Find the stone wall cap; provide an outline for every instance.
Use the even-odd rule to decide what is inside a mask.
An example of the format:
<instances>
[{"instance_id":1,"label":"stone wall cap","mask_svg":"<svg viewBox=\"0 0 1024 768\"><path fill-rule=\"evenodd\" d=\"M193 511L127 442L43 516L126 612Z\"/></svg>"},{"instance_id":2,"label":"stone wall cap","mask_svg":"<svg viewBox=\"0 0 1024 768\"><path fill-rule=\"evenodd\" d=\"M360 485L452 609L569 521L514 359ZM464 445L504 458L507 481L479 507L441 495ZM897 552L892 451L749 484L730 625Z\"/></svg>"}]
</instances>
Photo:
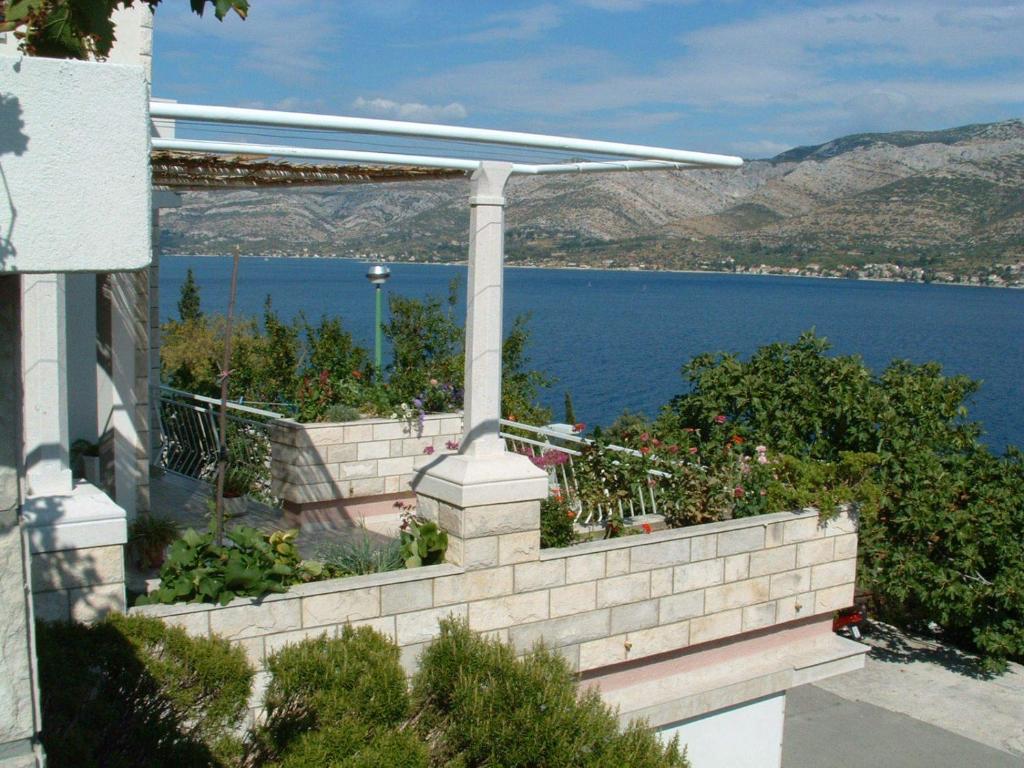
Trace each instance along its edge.
<instances>
[{"instance_id":1,"label":"stone wall cap","mask_svg":"<svg viewBox=\"0 0 1024 768\"><path fill-rule=\"evenodd\" d=\"M814 518L819 515L819 511L810 508L802 510L781 512L702 524L658 531L648 534L626 536L613 539L593 541L562 548L541 549L540 560L550 560L587 554L642 546L660 542L691 538L744 529L801 519Z\"/></svg>"},{"instance_id":2,"label":"stone wall cap","mask_svg":"<svg viewBox=\"0 0 1024 768\"><path fill-rule=\"evenodd\" d=\"M286 600L297 600L304 597L366 589L385 585L425 580L464 573L464 568L451 564L436 565L367 575L342 577L291 586L286 592L269 594L259 598L239 597L224 605L205 603L183 603L136 606L130 609L130 614L160 617L165 617L238 607L258 605Z\"/></svg>"},{"instance_id":3,"label":"stone wall cap","mask_svg":"<svg viewBox=\"0 0 1024 768\"><path fill-rule=\"evenodd\" d=\"M77 481L70 494L65 495L28 497L21 508L31 551L36 553L124 544L127 540L127 513L100 489L84 481Z\"/></svg>"}]
</instances>

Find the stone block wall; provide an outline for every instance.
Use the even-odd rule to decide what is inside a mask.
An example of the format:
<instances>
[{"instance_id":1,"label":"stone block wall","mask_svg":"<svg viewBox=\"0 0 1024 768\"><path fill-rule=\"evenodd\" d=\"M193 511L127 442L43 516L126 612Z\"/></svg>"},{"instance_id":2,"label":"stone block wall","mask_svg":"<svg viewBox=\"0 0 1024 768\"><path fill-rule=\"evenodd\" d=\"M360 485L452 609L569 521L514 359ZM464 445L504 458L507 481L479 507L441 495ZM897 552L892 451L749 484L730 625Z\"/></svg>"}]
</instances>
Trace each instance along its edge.
<instances>
[{"instance_id":1,"label":"stone block wall","mask_svg":"<svg viewBox=\"0 0 1024 768\"><path fill-rule=\"evenodd\" d=\"M432 449L434 456L453 452L445 445L462 439L462 417L458 414L432 414L426 416L422 424L396 419L366 419L354 422L301 424L290 420L276 421L271 430L272 458L272 493L291 507L351 498L408 492L415 465L426 458L428 449Z\"/></svg>"},{"instance_id":2,"label":"stone block wall","mask_svg":"<svg viewBox=\"0 0 1024 768\"><path fill-rule=\"evenodd\" d=\"M822 615L852 605L857 544L855 521L845 514L822 525L816 512L782 513L592 543L564 549L539 551L535 546L536 502L495 507L475 521L462 520L463 541L495 541L463 562L302 585L261 600L239 599L224 607L208 605L150 606L130 609L132 613L157 616L196 635L218 634L243 647L256 667L283 645L325 633L333 637L344 624L369 625L393 638L401 648L404 665L412 670L421 651L438 635L438 621L447 616L463 617L473 629L510 642L525 653L540 639L559 650L579 672L701 645ZM493 535L472 536L470 527Z\"/></svg>"},{"instance_id":3,"label":"stone block wall","mask_svg":"<svg viewBox=\"0 0 1024 768\"><path fill-rule=\"evenodd\" d=\"M31 568L33 601L36 618L46 621L60 621L91 622L113 611L123 611L125 607L125 583L124 548L121 544L80 549L31 554Z\"/></svg>"}]
</instances>

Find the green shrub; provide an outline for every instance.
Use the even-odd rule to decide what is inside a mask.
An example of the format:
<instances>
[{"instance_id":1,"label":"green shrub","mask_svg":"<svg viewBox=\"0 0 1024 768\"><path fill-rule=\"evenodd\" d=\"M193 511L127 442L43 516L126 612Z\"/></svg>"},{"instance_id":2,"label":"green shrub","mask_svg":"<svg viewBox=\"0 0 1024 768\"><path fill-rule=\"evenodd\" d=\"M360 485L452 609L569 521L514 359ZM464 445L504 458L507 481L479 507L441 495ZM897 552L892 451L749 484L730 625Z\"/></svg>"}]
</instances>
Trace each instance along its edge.
<instances>
[{"instance_id":1,"label":"green shrub","mask_svg":"<svg viewBox=\"0 0 1024 768\"><path fill-rule=\"evenodd\" d=\"M542 548L568 547L576 541L575 522L576 514L561 496L548 496L540 504L540 542Z\"/></svg>"},{"instance_id":2,"label":"green shrub","mask_svg":"<svg viewBox=\"0 0 1024 768\"><path fill-rule=\"evenodd\" d=\"M762 443L785 453L768 468L753 468L757 495L744 494L737 515L813 504L825 511L846 500L857 503L861 513L859 579L863 588L874 594L891 619L939 623L948 634L980 652L992 666L1007 658L1024 658L1024 463L1016 448L996 457L978 441L980 427L968 419L965 402L979 385L963 376L945 377L936 363L917 365L897 359L876 377L858 357L828 356L829 343L808 332L793 344L774 344L761 348L746 363L730 355L699 355L683 368L692 390L676 398L660 415L656 427L666 439L707 440L724 428L749 444Z\"/></svg>"},{"instance_id":3,"label":"green shrub","mask_svg":"<svg viewBox=\"0 0 1024 768\"><path fill-rule=\"evenodd\" d=\"M241 750L237 733L245 716L253 675L242 650L216 638L191 638L182 629L166 626L157 619L114 615L93 626L40 623L36 632L43 725L42 738L50 766L57 768L182 768L229 765Z\"/></svg>"},{"instance_id":4,"label":"green shrub","mask_svg":"<svg viewBox=\"0 0 1024 768\"><path fill-rule=\"evenodd\" d=\"M359 420L361 416L360 410L356 407L350 405L338 403L330 406L325 410L321 421L330 422L346 422Z\"/></svg>"},{"instance_id":5,"label":"green shrub","mask_svg":"<svg viewBox=\"0 0 1024 768\"><path fill-rule=\"evenodd\" d=\"M429 751L425 743L414 733L406 731L387 731L376 733L367 725L349 718L302 734L289 747L279 764L280 768L397 768L429 768Z\"/></svg>"},{"instance_id":6,"label":"green shrub","mask_svg":"<svg viewBox=\"0 0 1024 768\"><path fill-rule=\"evenodd\" d=\"M231 546L216 546L213 532L202 534L190 529L171 545L167 559L160 571L160 586L153 592L138 599L137 604L169 604L179 602L217 602L224 605L240 595L258 597L269 593L284 592L289 585L316 580L325 574L320 562L302 560L294 544L297 531L276 531L270 534L244 526L237 526L226 533Z\"/></svg>"},{"instance_id":7,"label":"green shrub","mask_svg":"<svg viewBox=\"0 0 1024 768\"><path fill-rule=\"evenodd\" d=\"M408 715L409 699L404 672L399 662L399 651L391 641L368 627L354 628L345 625L339 638L333 639L323 636L286 647L266 660L270 681L265 695L266 721L257 738L258 750L265 756L286 756L292 748L298 751L324 749L331 744L340 745L351 737L360 742L369 734L395 727ZM308 735L323 731L337 725L337 732ZM357 739L352 735L361 728L362 735ZM338 726L344 721L351 721L348 725Z\"/></svg>"},{"instance_id":8,"label":"green shrub","mask_svg":"<svg viewBox=\"0 0 1024 768\"><path fill-rule=\"evenodd\" d=\"M511 646L480 637L460 621L442 621L441 636L422 654L420 670L412 683L417 726L435 748L434 764L453 764L470 768L477 766L572 768L635 766L658 768L688 765L675 742L663 746L654 733L637 724L620 734L616 714L601 701L600 694L592 688L580 693L563 657L540 647L520 660Z\"/></svg>"}]
</instances>

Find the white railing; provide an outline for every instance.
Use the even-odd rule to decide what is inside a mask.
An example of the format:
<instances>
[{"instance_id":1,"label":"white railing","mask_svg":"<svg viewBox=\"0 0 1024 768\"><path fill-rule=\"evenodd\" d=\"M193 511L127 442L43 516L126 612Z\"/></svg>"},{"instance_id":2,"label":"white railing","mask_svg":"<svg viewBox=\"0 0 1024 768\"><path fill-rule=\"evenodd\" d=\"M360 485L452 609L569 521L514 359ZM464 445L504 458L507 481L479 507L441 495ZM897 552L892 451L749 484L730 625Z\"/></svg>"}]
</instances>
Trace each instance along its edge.
<instances>
[{"instance_id":1,"label":"white railing","mask_svg":"<svg viewBox=\"0 0 1024 768\"><path fill-rule=\"evenodd\" d=\"M214 481L220 446L218 409L221 403L218 399L161 386L157 394L157 416L160 439L157 463L164 470L206 482ZM269 428L273 421L284 417L279 413L228 401L226 440L230 467L243 472L251 481L249 495L264 501L271 501L270 484L270 449Z\"/></svg>"},{"instance_id":2,"label":"white railing","mask_svg":"<svg viewBox=\"0 0 1024 768\"><path fill-rule=\"evenodd\" d=\"M602 525L615 510L624 518L658 513L658 478L665 476L663 472L649 470L647 474L651 482L637 484L628 498L584 508L576 476L576 460L587 446L593 445L594 441L584 438L577 434L547 427L540 427L502 419L500 432L509 450L532 457L534 463L547 470L553 484L558 486L577 515L577 522L584 526ZM639 451L617 445L607 445L607 450L640 457Z\"/></svg>"}]
</instances>

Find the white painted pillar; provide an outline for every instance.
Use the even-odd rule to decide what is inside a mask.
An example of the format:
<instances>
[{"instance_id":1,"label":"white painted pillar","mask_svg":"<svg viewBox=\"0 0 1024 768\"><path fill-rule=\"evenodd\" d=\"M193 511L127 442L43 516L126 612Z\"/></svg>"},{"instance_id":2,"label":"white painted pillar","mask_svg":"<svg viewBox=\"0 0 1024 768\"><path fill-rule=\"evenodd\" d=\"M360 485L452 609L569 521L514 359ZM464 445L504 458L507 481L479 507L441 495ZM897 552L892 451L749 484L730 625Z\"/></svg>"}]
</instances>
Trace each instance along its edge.
<instances>
[{"instance_id":1,"label":"white painted pillar","mask_svg":"<svg viewBox=\"0 0 1024 768\"><path fill-rule=\"evenodd\" d=\"M21 363L24 396L22 442L27 496L68 495L72 489L72 475L69 456L67 390L65 304L65 276L58 274L22 275L21 300L23 338Z\"/></svg>"},{"instance_id":2,"label":"white painted pillar","mask_svg":"<svg viewBox=\"0 0 1024 768\"><path fill-rule=\"evenodd\" d=\"M143 468L148 469L148 446L140 434L143 422L148 420L148 401L144 408L139 409L139 394L137 390L137 364L145 361L140 372L148 381L148 367L147 340L140 338L143 329L136 320L136 306L140 299L136 294L138 288L134 273L114 273L109 276L111 295L110 305L112 382L109 421L114 441L114 499L126 511L130 520L136 515L141 488L148 485L148 479L143 474Z\"/></svg>"},{"instance_id":3,"label":"white painted pillar","mask_svg":"<svg viewBox=\"0 0 1024 768\"><path fill-rule=\"evenodd\" d=\"M461 453L472 456L500 455L505 452L504 442L499 435L499 422L501 411L504 226L504 189L513 167L510 163L484 162L471 176L469 265L467 299L467 318L465 334L465 375L464 430Z\"/></svg>"},{"instance_id":4,"label":"white painted pillar","mask_svg":"<svg viewBox=\"0 0 1024 768\"><path fill-rule=\"evenodd\" d=\"M547 472L534 466L525 456L507 451L499 433L501 411L504 209L504 188L511 171L511 163L484 162L471 178L471 216L465 358L464 434L459 453L422 460L412 484L422 504L421 513L430 518L432 509L451 535L448 559L471 568L516 561L512 556L535 560L539 549L539 502L547 494ZM466 533L458 520L468 508L487 506L500 518L501 514L494 505L512 505L531 501L533 517L521 515L507 525L499 522L497 528L513 537L500 546L499 538L481 534L482 527L474 528L477 538L462 539ZM454 509L454 518L440 512L438 501ZM515 527L525 520L525 528Z\"/></svg>"}]
</instances>

